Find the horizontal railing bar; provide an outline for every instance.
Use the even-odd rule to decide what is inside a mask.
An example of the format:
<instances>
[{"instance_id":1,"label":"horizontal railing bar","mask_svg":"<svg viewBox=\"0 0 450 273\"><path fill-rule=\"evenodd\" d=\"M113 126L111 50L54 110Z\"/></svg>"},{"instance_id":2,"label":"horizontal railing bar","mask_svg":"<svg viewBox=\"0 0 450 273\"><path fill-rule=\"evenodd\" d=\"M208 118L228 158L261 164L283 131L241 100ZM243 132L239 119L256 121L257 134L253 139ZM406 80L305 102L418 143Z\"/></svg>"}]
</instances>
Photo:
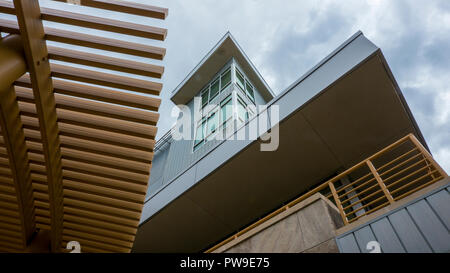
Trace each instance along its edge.
<instances>
[{"instance_id":1,"label":"horizontal railing bar","mask_svg":"<svg viewBox=\"0 0 450 273\"><path fill-rule=\"evenodd\" d=\"M364 216L366 216L373 212L382 208L390 204L388 200L387 202L383 203L380 205L366 212L365 213L350 220L349 219L349 223L351 223L355 221Z\"/></svg>"},{"instance_id":2,"label":"horizontal railing bar","mask_svg":"<svg viewBox=\"0 0 450 273\"><path fill-rule=\"evenodd\" d=\"M389 162L385 164L378 168L377 169L378 173L379 172L386 167L397 161L413 152L419 149L416 147L407 152L403 154Z\"/></svg>"},{"instance_id":3,"label":"horizontal railing bar","mask_svg":"<svg viewBox=\"0 0 450 273\"><path fill-rule=\"evenodd\" d=\"M359 211L379 201L384 198L388 198L384 195L381 196L374 200L362 206L357 209L356 209L345 215L346 217L350 215L354 214Z\"/></svg>"},{"instance_id":4,"label":"horizontal railing bar","mask_svg":"<svg viewBox=\"0 0 450 273\"><path fill-rule=\"evenodd\" d=\"M425 161L425 159L423 159L405 168L383 180L385 183L394 177L399 175L400 174L401 174L410 169Z\"/></svg>"},{"instance_id":5,"label":"horizontal railing bar","mask_svg":"<svg viewBox=\"0 0 450 273\"><path fill-rule=\"evenodd\" d=\"M365 189L359 193L357 194L359 195L363 194L377 186L379 186L379 184L377 183ZM356 197L350 197L352 198L348 198L343 201L342 200L342 204L348 202L348 201L353 199Z\"/></svg>"},{"instance_id":6,"label":"horizontal railing bar","mask_svg":"<svg viewBox=\"0 0 450 273\"><path fill-rule=\"evenodd\" d=\"M375 177L372 178L359 185L348 192L345 193L339 196L339 198L344 197L342 196L346 196L351 193L352 193L357 190L366 185L366 184L371 182L375 180Z\"/></svg>"},{"instance_id":7,"label":"horizontal railing bar","mask_svg":"<svg viewBox=\"0 0 450 273\"><path fill-rule=\"evenodd\" d=\"M441 175L428 182L413 189L393 199L398 200L399 200L421 189L427 187L427 186L432 184L441 179L442 179L443 176Z\"/></svg>"},{"instance_id":8,"label":"horizontal railing bar","mask_svg":"<svg viewBox=\"0 0 450 273\"><path fill-rule=\"evenodd\" d=\"M383 191L381 190L383 189L380 189L372 193L361 199L360 199L356 202L350 204L344 208L343 209L345 210L360 203L377 194ZM357 197L359 197L358 195Z\"/></svg>"},{"instance_id":9,"label":"horizontal railing bar","mask_svg":"<svg viewBox=\"0 0 450 273\"><path fill-rule=\"evenodd\" d=\"M350 187L355 184L373 174L370 171L369 173L348 184L341 188L336 190L336 193L338 193L342 191L343 190L348 189L346 188Z\"/></svg>"},{"instance_id":10,"label":"horizontal railing bar","mask_svg":"<svg viewBox=\"0 0 450 273\"><path fill-rule=\"evenodd\" d=\"M437 172L437 170L433 170L435 171L428 172L420 177L415 179L404 185L403 185L396 189L391 191L391 194L393 194L415 183L416 183L424 178L428 176L430 176L436 172Z\"/></svg>"},{"instance_id":11,"label":"horizontal railing bar","mask_svg":"<svg viewBox=\"0 0 450 273\"><path fill-rule=\"evenodd\" d=\"M426 168L427 170L428 166L425 166L421 168L416 170L415 171L411 173L406 176L403 177L398 180L395 180L397 181L391 183L388 185L387 186L388 189L393 186L410 177L413 175L425 170Z\"/></svg>"},{"instance_id":12,"label":"horizontal railing bar","mask_svg":"<svg viewBox=\"0 0 450 273\"><path fill-rule=\"evenodd\" d=\"M395 169L404 165L414 159L423 154L420 153L420 152L415 155L411 157L404 161L403 161L397 165L396 165L388 170L380 174L380 176L386 175L385 174L390 172Z\"/></svg>"}]
</instances>

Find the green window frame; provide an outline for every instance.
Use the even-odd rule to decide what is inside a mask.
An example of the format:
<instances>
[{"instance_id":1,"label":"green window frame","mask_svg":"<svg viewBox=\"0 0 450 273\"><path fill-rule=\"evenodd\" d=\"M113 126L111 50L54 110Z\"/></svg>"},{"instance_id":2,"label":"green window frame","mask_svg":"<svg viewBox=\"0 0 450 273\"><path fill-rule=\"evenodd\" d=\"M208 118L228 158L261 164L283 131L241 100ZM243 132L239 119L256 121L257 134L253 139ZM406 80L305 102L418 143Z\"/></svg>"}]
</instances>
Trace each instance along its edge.
<instances>
[{"instance_id":1,"label":"green window frame","mask_svg":"<svg viewBox=\"0 0 450 273\"><path fill-rule=\"evenodd\" d=\"M218 78L211 83L210 92L210 96L209 101L213 100L219 93L220 89L220 79Z\"/></svg>"},{"instance_id":2,"label":"green window frame","mask_svg":"<svg viewBox=\"0 0 450 273\"><path fill-rule=\"evenodd\" d=\"M231 68L229 68L224 72L222 73L220 79L221 77L221 91L225 89L226 87L230 85L231 81Z\"/></svg>"},{"instance_id":3,"label":"green window frame","mask_svg":"<svg viewBox=\"0 0 450 273\"><path fill-rule=\"evenodd\" d=\"M194 150L198 149L199 147L203 145L205 137L206 118L203 118L199 123L199 124L196 129L196 136L194 142Z\"/></svg>"},{"instance_id":4,"label":"green window frame","mask_svg":"<svg viewBox=\"0 0 450 273\"><path fill-rule=\"evenodd\" d=\"M220 111L216 110L211 114L210 114L207 120L207 128L206 137L206 141L208 141L211 136L216 132L219 126L219 112Z\"/></svg>"},{"instance_id":5,"label":"green window frame","mask_svg":"<svg viewBox=\"0 0 450 273\"><path fill-rule=\"evenodd\" d=\"M209 97L208 99L209 93L209 86L201 92L202 108L203 108L207 105L209 100L208 101Z\"/></svg>"},{"instance_id":6,"label":"green window frame","mask_svg":"<svg viewBox=\"0 0 450 273\"><path fill-rule=\"evenodd\" d=\"M254 87L249 83L247 79L246 78L245 84L246 88L245 91L246 89L246 94L249 99L254 102Z\"/></svg>"},{"instance_id":7,"label":"green window frame","mask_svg":"<svg viewBox=\"0 0 450 273\"><path fill-rule=\"evenodd\" d=\"M232 110L233 105L232 96L230 95L222 101L220 105L221 109L220 110L221 117L221 121L220 119L221 126L226 127L225 125L228 121L228 120L232 118L233 114L233 108ZM227 110L228 108L228 112Z\"/></svg>"},{"instance_id":8,"label":"green window frame","mask_svg":"<svg viewBox=\"0 0 450 273\"><path fill-rule=\"evenodd\" d=\"M238 102L237 106L238 118L242 120L241 121L245 122L248 121L249 117L247 110L247 105L238 95L237 102Z\"/></svg>"},{"instance_id":9,"label":"green window frame","mask_svg":"<svg viewBox=\"0 0 450 273\"><path fill-rule=\"evenodd\" d=\"M242 72L240 72L240 71L236 66L236 81L238 86L243 90L245 90L245 79Z\"/></svg>"}]
</instances>

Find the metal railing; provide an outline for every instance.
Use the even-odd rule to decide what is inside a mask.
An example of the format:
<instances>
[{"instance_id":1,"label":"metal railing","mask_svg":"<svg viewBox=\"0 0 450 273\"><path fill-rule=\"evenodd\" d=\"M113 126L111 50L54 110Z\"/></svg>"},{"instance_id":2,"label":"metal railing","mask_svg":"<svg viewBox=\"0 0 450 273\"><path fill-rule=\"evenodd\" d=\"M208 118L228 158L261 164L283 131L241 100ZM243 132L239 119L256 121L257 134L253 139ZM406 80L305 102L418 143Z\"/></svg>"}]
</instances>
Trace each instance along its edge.
<instances>
[{"instance_id":1,"label":"metal railing","mask_svg":"<svg viewBox=\"0 0 450 273\"><path fill-rule=\"evenodd\" d=\"M359 219L398 201L446 177L446 173L417 139L413 134L409 134L350 168L303 195L280 208L206 251L211 252L240 236L309 197L319 192L332 201L337 207L345 225L355 222Z\"/></svg>"}]
</instances>

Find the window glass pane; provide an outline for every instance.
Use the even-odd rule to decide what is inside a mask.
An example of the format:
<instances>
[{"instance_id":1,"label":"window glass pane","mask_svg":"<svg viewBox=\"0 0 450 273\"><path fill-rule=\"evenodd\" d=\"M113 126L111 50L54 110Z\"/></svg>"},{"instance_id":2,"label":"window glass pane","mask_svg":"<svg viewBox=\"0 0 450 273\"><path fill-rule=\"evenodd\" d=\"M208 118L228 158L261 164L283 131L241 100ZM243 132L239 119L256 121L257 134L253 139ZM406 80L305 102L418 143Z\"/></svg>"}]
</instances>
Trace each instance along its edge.
<instances>
[{"instance_id":1,"label":"window glass pane","mask_svg":"<svg viewBox=\"0 0 450 273\"><path fill-rule=\"evenodd\" d=\"M219 79L218 79L214 81L211 86L210 96L210 100L211 100L216 97L219 92Z\"/></svg>"},{"instance_id":2,"label":"window glass pane","mask_svg":"<svg viewBox=\"0 0 450 273\"><path fill-rule=\"evenodd\" d=\"M229 118L232 116L232 101L231 97L226 98L221 104L221 114L222 118L221 123L223 123Z\"/></svg>"},{"instance_id":3,"label":"window glass pane","mask_svg":"<svg viewBox=\"0 0 450 273\"><path fill-rule=\"evenodd\" d=\"M254 101L254 97L253 86L249 83L247 81L245 82L246 84L246 88L247 96L253 101Z\"/></svg>"},{"instance_id":4,"label":"window glass pane","mask_svg":"<svg viewBox=\"0 0 450 273\"><path fill-rule=\"evenodd\" d=\"M222 90L230 84L231 80L231 71L229 68L226 72L221 75L221 90Z\"/></svg>"},{"instance_id":5,"label":"window glass pane","mask_svg":"<svg viewBox=\"0 0 450 273\"><path fill-rule=\"evenodd\" d=\"M211 115L208 119L208 127L206 135L208 136L210 134L216 131L216 130L218 126L219 121L218 112L216 112L212 114Z\"/></svg>"},{"instance_id":6,"label":"window glass pane","mask_svg":"<svg viewBox=\"0 0 450 273\"><path fill-rule=\"evenodd\" d=\"M236 68L236 74L237 82L238 86L240 86L244 91L244 78L242 74L243 73L239 73L241 72Z\"/></svg>"},{"instance_id":7,"label":"window glass pane","mask_svg":"<svg viewBox=\"0 0 450 273\"><path fill-rule=\"evenodd\" d=\"M201 125L198 126L196 132L196 136L195 140L194 145L195 146L201 142L203 142L204 136L205 123L206 123L204 119L201 124Z\"/></svg>"},{"instance_id":8,"label":"window glass pane","mask_svg":"<svg viewBox=\"0 0 450 273\"><path fill-rule=\"evenodd\" d=\"M240 99L238 99L238 106L237 104L238 110L238 117L243 121L247 121L248 119L248 114L246 110L246 104Z\"/></svg>"},{"instance_id":9,"label":"window glass pane","mask_svg":"<svg viewBox=\"0 0 450 273\"><path fill-rule=\"evenodd\" d=\"M208 94L209 88L208 88L203 91L202 92L202 109L208 102Z\"/></svg>"}]
</instances>

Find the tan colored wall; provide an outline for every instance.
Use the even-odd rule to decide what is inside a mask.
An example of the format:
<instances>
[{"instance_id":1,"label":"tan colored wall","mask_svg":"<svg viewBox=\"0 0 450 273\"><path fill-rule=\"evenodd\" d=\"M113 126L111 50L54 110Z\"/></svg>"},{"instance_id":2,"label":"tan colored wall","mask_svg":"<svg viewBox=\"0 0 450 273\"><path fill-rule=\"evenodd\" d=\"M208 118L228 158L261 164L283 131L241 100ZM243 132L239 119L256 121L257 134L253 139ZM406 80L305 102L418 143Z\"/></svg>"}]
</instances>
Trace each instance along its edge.
<instances>
[{"instance_id":1,"label":"tan colored wall","mask_svg":"<svg viewBox=\"0 0 450 273\"><path fill-rule=\"evenodd\" d=\"M292 207L234 240L217 249L215 252L236 253L250 253L261 252L278 253L321 252L338 252L335 240L336 230L343 225L337 208L328 200L320 194L316 194Z\"/></svg>"}]
</instances>

